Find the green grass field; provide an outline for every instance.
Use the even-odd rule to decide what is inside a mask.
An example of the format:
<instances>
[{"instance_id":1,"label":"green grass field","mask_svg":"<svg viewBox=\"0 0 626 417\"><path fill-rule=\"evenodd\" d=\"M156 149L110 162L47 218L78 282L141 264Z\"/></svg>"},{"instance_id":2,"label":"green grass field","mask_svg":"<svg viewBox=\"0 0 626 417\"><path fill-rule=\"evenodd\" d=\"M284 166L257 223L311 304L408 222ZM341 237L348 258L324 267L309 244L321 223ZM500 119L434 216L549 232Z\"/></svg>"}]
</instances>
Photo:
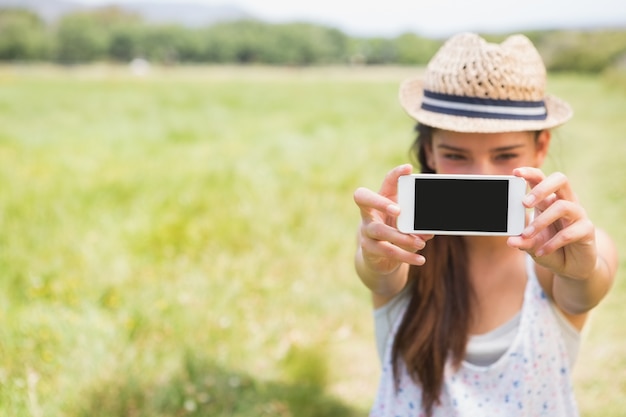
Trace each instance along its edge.
<instances>
[{"instance_id":1,"label":"green grass field","mask_svg":"<svg viewBox=\"0 0 626 417\"><path fill-rule=\"evenodd\" d=\"M0 67L0 416L295 416L363 416L373 400L379 371L373 337L369 296L352 269L358 211L352 200L352 191L360 185L376 188L389 168L407 161L413 125L396 102L398 82L415 72L409 69L330 69L204 68L158 69L142 79L131 76L124 68L96 67L70 69L15 67ZM547 169L568 173L595 223L613 233L622 254L626 248L626 163L626 93L597 78L565 75L551 78L548 89L571 102L577 112L573 121L556 132ZM623 261L616 286L594 315L580 355L575 384L583 416L622 416L626 407L626 287L621 277L626 267Z\"/></svg>"}]
</instances>

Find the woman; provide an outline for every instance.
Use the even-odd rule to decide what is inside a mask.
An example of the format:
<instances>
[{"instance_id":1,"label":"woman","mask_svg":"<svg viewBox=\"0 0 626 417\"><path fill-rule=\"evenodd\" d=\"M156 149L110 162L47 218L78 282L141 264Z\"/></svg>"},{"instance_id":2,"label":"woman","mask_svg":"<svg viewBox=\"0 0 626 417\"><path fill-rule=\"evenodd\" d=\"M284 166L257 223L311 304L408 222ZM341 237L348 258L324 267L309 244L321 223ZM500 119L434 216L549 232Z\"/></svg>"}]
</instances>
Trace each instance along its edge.
<instances>
[{"instance_id":1,"label":"woman","mask_svg":"<svg viewBox=\"0 0 626 417\"><path fill-rule=\"evenodd\" d=\"M400 86L401 106L417 121L418 137L413 147L423 172L442 174L478 174L515 175L526 179L530 189L523 202L532 214L521 236L433 236L401 234L395 226L400 209L395 202L397 177L412 173L411 165L399 166L388 173L378 193L360 187L353 195L362 215L355 264L358 275L373 294L377 339L383 370L372 416L572 416L578 414L570 379L580 340L580 332L589 313L609 291L617 268L617 252L609 236L595 227L578 202L567 177L560 173L545 175L540 169L549 149L550 129L565 123L573 114L566 102L545 94L546 71L538 52L526 37L516 34L500 44L489 44L477 35L466 33L449 39L429 63L422 80L408 80Z\"/></svg>"}]
</instances>

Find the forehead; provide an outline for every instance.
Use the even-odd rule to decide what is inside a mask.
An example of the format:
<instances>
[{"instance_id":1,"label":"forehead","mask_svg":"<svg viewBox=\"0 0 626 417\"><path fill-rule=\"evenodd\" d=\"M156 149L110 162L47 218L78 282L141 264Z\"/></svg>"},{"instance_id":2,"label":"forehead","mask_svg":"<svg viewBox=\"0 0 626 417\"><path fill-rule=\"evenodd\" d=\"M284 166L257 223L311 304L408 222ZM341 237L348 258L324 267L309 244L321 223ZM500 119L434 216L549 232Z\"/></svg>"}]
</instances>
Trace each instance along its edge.
<instances>
[{"instance_id":1,"label":"forehead","mask_svg":"<svg viewBox=\"0 0 626 417\"><path fill-rule=\"evenodd\" d=\"M444 146L448 146L461 149L474 150L498 148L516 146L529 146L533 144L534 136L534 132L513 132L491 133L466 133L443 130L435 130L432 135L433 143L433 147Z\"/></svg>"}]
</instances>

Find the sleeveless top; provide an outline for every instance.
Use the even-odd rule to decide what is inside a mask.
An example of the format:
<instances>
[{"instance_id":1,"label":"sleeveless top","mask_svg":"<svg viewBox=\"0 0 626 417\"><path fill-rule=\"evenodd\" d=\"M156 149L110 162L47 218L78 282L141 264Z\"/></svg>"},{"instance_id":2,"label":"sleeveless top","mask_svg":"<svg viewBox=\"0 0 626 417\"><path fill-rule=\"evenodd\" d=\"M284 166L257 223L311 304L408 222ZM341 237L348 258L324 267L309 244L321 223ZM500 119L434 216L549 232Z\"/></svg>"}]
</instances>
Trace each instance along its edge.
<instances>
[{"instance_id":1,"label":"sleeveless top","mask_svg":"<svg viewBox=\"0 0 626 417\"><path fill-rule=\"evenodd\" d=\"M432 417L463 417L468 416L493 417L497 416L514 417L535 417L539 416L562 417L578 416L571 378L571 361L553 308L539 283L532 267L527 267L528 278L517 333L511 345L498 360L487 366L478 366L464 360L456 371L448 360L445 370L444 384L439 404L435 404ZM403 311L394 324L392 333L388 339L383 358L383 367L377 396L369 417L421 417L425 415L421 407L422 391L420 386L411 379L403 363L399 362L397 391L395 383L391 358L393 340L404 313Z\"/></svg>"}]
</instances>

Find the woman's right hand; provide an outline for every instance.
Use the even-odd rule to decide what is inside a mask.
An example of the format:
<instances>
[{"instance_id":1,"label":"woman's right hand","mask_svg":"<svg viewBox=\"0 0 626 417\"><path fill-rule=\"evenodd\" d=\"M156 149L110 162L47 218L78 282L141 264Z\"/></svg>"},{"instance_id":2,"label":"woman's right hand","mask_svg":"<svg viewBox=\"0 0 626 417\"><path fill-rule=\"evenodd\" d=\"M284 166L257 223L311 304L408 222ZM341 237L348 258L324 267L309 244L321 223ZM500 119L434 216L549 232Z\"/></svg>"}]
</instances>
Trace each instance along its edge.
<instances>
[{"instance_id":1,"label":"woman's right hand","mask_svg":"<svg viewBox=\"0 0 626 417\"><path fill-rule=\"evenodd\" d=\"M385 276L391 274L399 268L402 264L423 265L425 261L424 257L416 252L424 248L427 240L431 239L433 235L417 235L405 234L398 231L396 225L400 209L397 203L397 183L400 176L412 174L412 167L409 163L397 167L390 171L386 176L379 192L374 192L366 188L358 188L354 194L354 200L360 209L361 217L361 223L359 229L359 245L360 257L362 265L356 265L361 277L366 271L369 276Z\"/></svg>"}]
</instances>

